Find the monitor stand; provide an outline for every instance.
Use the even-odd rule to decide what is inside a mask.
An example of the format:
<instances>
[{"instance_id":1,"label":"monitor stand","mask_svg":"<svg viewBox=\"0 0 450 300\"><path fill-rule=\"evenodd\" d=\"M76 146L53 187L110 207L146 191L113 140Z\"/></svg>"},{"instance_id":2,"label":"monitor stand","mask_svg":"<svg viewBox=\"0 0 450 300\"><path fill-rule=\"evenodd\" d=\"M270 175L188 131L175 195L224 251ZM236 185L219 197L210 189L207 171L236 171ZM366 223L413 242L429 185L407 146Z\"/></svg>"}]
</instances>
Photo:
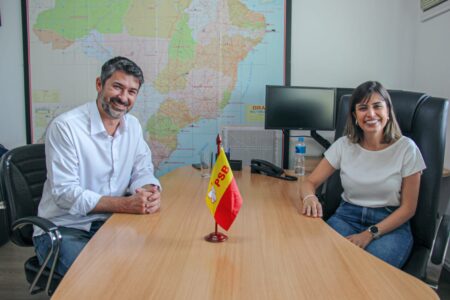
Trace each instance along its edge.
<instances>
[{"instance_id":1,"label":"monitor stand","mask_svg":"<svg viewBox=\"0 0 450 300\"><path fill-rule=\"evenodd\" d=\"M331 143L316 132L316 130L311 130L310 133L311 137L316 141L322 146L326 149L328 149L331 145Z\"/></svg>"},{"instance_id":2,"label":"monitor stand","mask_svg":"<svg viewBox=\"0 0 450 300\"><path fill-rule=\"evenodd\" d=\"M290 130L286 129L284 129L282 130L283 136L283 144L282 151L283 155L282 160L282 165L283 169L288 169L289 167L289 158Z\"/></svg>"},{"instance_id":3,"label":"monitor stand","mask_svg":"<svg viewBox=\"0 0 450 300\"><path fill-rule=\"evenodd\" d=\"M286 129L284 129L283 131L282 129L283 135L283 151L282 164L284 169L288 169L289 167L289 150L290 134L290 130ZM316 130L311 130L310 132L310 136L322 146L326 149L328 149L331 145L331 143L316 132Z\"/></svg>"}]
</instances>

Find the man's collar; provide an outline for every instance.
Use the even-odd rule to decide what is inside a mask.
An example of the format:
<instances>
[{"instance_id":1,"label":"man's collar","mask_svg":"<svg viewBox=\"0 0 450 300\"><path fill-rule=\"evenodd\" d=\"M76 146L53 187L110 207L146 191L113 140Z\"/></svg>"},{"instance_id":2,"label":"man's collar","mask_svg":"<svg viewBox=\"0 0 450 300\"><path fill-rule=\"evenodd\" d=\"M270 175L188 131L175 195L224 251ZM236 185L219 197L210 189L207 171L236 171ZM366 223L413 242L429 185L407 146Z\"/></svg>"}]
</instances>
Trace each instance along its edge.
<instances>
[{"instance_id":1,"label":"man's collar","mask_svg":"<svg viewBox=\"0 0 450 300\"><path fill-rule=\"evenodd\" d=\"M97 106L97 101L89 103L90 128L91 135L95 135L99 133L103 132L107 133L102 120L101 117L99 110ZM126 123L127 115L125 115L120 121L119 127L116 129L120 132L123 132L126 128Z\"/></svg>"}]
</instances>

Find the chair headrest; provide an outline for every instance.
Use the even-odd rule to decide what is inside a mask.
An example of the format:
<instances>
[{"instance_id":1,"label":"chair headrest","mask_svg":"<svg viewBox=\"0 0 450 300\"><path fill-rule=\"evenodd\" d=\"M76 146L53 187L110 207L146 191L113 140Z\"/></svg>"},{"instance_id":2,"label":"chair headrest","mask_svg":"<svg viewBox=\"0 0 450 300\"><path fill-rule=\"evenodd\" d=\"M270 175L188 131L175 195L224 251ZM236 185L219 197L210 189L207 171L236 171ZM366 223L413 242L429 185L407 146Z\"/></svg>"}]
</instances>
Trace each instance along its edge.
<instances>
[{"instance_id":1,"label":"chair headrest","mask_svg":"<svg viewBox=\"0 0 450 300\"><path fill-rule=\"evenodd\" d=\"M411 132L414 118L417 107L428 97L426 94L406 91L389 91L393 105L395 114L400 127L404 135L405 134Z\"/></svg>"},{"instance_id":2,"label":"chair headrest","mask_svg":"<svg viewBox=\"0 0 450 300\"><path fill-rule=\"evenodd\" d=\"M398 122L403 134L408 135L406 134L412 131L412 126L416 110L419 105L429 97L423 93L395 90L389 90L394 109L395 114ZM349 102L351 95L344 95L342 98L342 103L344 109L348 111L350 104Z\"/></svg>"}]
</instances>

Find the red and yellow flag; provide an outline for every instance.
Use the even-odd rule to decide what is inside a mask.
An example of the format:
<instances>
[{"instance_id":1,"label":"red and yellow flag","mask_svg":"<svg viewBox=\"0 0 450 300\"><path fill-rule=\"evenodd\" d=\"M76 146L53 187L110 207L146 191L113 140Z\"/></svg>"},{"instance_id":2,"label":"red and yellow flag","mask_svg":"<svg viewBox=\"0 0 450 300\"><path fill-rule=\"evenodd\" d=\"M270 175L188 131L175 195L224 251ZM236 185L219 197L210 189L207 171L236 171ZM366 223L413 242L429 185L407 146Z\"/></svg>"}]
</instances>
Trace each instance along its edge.
<instances>
[{"instance_id":1,"label":"red and yellow flag","mask_svg":"<svg viewBox=\"0 0 450 300\"><path fill-rule=\"evenodd\" d=\"M239 191L230 166L223 149L221 147L219 155L212 171L206 198L206 203L216 221L223 229L228 230L232 224L239 211L242 204L242 198Z\"/></svg>"}]
</instances>

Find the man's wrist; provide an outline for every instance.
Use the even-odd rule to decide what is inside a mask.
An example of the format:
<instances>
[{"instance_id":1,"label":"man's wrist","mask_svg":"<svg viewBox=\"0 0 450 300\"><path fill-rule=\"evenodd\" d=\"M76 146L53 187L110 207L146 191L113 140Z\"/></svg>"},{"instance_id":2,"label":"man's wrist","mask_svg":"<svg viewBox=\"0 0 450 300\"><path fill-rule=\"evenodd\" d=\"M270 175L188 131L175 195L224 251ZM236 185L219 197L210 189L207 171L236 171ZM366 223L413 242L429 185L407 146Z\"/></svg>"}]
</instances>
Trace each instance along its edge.
<instances>
[{"instance_id":1,"label":"man's wrist","mask_svg":"<svg viewBox=\"0 0 450 300\"><path fill-rule=\"evenodd\" d=\"M150 184L151 187L156 187L158 192L162 191L161 190L160 186L155 184Z\"/></svg>"}]
</instances>

